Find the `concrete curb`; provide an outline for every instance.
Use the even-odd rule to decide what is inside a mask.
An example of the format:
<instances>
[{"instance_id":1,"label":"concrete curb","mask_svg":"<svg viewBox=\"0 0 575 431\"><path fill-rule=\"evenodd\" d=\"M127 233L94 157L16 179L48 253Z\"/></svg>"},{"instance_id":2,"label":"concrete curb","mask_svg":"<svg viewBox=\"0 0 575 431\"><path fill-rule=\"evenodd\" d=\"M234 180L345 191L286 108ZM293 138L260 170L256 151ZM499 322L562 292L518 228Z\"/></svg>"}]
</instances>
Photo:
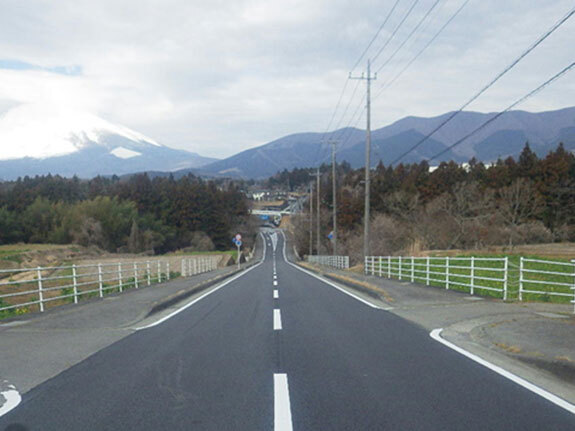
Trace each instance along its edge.
<instances>
[{"instance_id":1,"label":"concrete curb","mask_svg":"<svg viewBox=\"0 0 575 431\"><path fill-rule=\"evenodd\" d=\"M144 317L145 318L149 317L174 305L181 301L186 299L195 294L203 291L216 284L241 272L256 264L258 262L251 262L239 269L236 269L224 274L219 275L212 278L191 286L187 288L183 289L176 293L161 299L152 304L151 308Z\"/></svg>"}]
</instances>

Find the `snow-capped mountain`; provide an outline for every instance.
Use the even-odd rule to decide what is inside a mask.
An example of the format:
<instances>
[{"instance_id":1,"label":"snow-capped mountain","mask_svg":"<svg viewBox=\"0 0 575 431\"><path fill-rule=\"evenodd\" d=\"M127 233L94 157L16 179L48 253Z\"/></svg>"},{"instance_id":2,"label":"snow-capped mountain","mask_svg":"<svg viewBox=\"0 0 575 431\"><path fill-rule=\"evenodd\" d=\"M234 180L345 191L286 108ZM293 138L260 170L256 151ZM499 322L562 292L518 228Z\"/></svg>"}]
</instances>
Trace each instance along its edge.
<instances>
[{"instance_id":1,"label":"snow-capped mountain","mask_svg":"<svg viewBox=\"0 0 575 431\"><path fill-rule=\"evenodd\" d=\"M123 174L151 170L173 171L181 169L199 167L216 160L200 156L195 153L169 148L144 135L122 126L114 124L90 113L37 105L20 105L4 114L0 119L0 178L5 180L27 175L56 174L68 176L76 175L83 178L87 178L99 175Z\"/></svg>"}]
</instances>

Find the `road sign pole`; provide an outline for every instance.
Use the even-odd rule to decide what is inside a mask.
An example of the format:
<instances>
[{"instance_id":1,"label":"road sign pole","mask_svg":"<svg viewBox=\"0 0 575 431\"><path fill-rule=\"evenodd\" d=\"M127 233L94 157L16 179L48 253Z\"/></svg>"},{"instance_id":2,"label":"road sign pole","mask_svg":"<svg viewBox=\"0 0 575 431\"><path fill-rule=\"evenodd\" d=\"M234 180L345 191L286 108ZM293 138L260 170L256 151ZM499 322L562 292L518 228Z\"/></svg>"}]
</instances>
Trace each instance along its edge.
<instances>
[{"instance_id":1,"label":"road sign pole","mask_svg":"<svg viewBox=\"0 0 575 431\"><path fill-rule=\"evenodd\" d=\"M237 263L238 271L240 268L240 256L241 258L240 252L241 254L240 249L240 243L238 240L237 245L237 252L238 254Z\"/></svg>"}]
</instances>

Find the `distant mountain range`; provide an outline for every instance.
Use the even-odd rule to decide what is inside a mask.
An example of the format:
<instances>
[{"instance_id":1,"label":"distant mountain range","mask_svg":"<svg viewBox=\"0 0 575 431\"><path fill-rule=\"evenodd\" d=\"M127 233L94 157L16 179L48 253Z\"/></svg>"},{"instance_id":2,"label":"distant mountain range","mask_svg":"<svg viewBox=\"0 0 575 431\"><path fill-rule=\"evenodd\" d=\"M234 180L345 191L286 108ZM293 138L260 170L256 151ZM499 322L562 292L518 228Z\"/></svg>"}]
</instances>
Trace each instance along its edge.
<instances>
[{"instance_id":1,"label":"distant mountain range","mask_svg":"<svg viewBox=\"0 0 575 431\"><path fill-rule=\"evenodd\" d=\"M251 178L261 178L270 176L281 170L299 167L311 167L323 162L330 163L330 145L326 142L331 139L338 141L338 161L347 160L355 169L365 164L365 131L353 128L335 130L325 136L321 133L300 133L287 136L258 147L247 150L225 159L214 162L194 171L207 175L233 176ZM575 107L553 111L533 113L522 111L511 111L503 115L488 126L436 160L432 161L432 165L449 159L464 163L474 157L485 162L491 162L499 157L518 156L527 141L536 153L543 156L562 141L568 150L575 150ZM441 124L451 113L431 118L407 117L385 127L372 131L372 163L374 167L381 160L385 164L389 164ZM415 150L399 161L406 163L417 162L432 157L476 128L496 114L463 111Z\"/></svg>"},{"instance_id":2,"label":"distant mountain range","mask_svg":"<svg viewBox=\"0 0 575 431\"><path fill-rule=\"evenodd\" d=\"M32 105L21 105L0 117L0 179L9 180L28 175L58 174L64 176L76 175L82 178L89 178L99 175L119 175L152 170L171 171L200 167L218 159L203 157L196 153L169 148L141 134L122 126L113 124L89 113L65 111Z\"/></svg>"},{"instance_id":3,"label":"distant mountain range","mask_svg":"<svg viewBox=\"0 0 575 431\"><path fill-rule=\"evenodd\" d=\"M355 168L364 166L365 131L354 128L341 129L328 133L299 133L283 137L261 146L244 151L223 160L210 159L187 151L172 149L132 130L110 123L90 114L55 110L23 105L10 111L0 118L0 179L12 179L22 176L48 173L87 178L97 175L122 175L146 171L155 176L171 173L178 177L191 172L197 175L251 178L265 178L285 169L316 166L324 162L329 164L331 151L329 140L338 141L338 162L347 161ZM538 155L543 156L562 142L568 150L575 151L575 107L539 113L510 111L456 147L430 163L434 165L446 159L464 163L473 157L485 162L518 155L527 141ZM380 160L385 164L389 164L445 121L452 113L447 113L433 118L406 117L388 126L372 131L372 163L374 167ZM461 112L423 144L400 160L405 163L417 162L432 157L472 131L496 114L492 113Z\"/></svg>"}]
</instances>

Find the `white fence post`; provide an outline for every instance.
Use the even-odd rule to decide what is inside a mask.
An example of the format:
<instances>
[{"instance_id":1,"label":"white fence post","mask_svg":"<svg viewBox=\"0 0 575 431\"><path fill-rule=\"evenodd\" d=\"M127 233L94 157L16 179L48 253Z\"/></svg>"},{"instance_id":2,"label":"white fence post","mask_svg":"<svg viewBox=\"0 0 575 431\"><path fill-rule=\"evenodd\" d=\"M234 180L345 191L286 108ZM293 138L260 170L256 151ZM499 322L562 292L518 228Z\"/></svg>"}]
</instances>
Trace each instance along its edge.
<instances>
[{"instance_id":1,"label":"white fence post","mask_svg":"<svg viewBox=\"0 0 575 431\"><path fill-rule=\"evenodd\" d=\"M181 265L181 275L182 277L186 277L186 269L185 260L186 259L182 258Z\"/></svg>"},{"instance_id":2,"label":"white fence post","mask_svg":"<svg viewBox=\"0 0 575 431\"><path fill-rule=\"evenodd\" d=\"M73 264L72 269L73 283L74 303L77 304L78 302L78 294L77 275L77 271L76 264Z\"/></svg>"},{"instance_id":3,"label":"white fence post","mask_svg":"<svg viewBox=\"0 0 575 431\"><path fill-rule=\"evenodd\" d=\"M381 255L379 258L379 277L382 277L383 265L383 258Z\"/></svg>"},{"instance_id":4,"label":"white fence post","mask_svg":"<svg viewBox=\"0 0 575 431\"><path fill-rule=\"evenodd\" d=\"M161 283L161 262L159 259L157 262L157 273L158 283Z\"/></svg>"},{"instance_id":5,"label":"white fence post","mask_svg":"<svg viewBox=\"0 0 575 431\"><path fill-rule=\"evenodd\" d=\"M449 274L450 276L449 269L449 257L446 257L446 261L445 259L446 265L445 263L446 271L446 284L445 288L448 289L449 289Z\"/></svg>"},{"instance_id":6,"label":"white fence post","mask_svg":"<svg viewBox=\"0 0 575 431\"><path fill-rule=\"evenodd\" d=\"M572 303L573 301L574 307L574 311L573 311L575 314L575 259L572 259L571 262L573 265L573 286L572 288L574 292L574 297Z\"/></svg>"},{"instance_id":7,"label":"white fence post","mask_svg":"<svg viewBox=\"0 0 575 431\"><path fill-rule=\"evenodd\" d=\"M474 295L474 286L475 264L475 260L474 256L471 256L471 265L470 282L471 286L470 287L470 294L473 295Z\"/></svg>"},{"instance_id":8,"label":"white fence post","mask_svg":"<svg viewBox=\"0 0 575 431\"><path fill-rule=\"evenodd\" d=\"M137 290L138 288L138 267L137 262L134 262L133 266L134 268L134 285Z\"/></svg>"},{"instance_id":9,"label":"white fence post","mask_svg":"<svg viewBox=\"0 0 575 431\"><path fill-rule=\"evenodd\" d=\"M364 259L364 274L367 275L368 275L368 256L365 256Z\"/></svg>"},{"instance_id":10,"label":"white fence post","mask_svg":"<svg viewBox=\"0 0 575 431\"><path fill-rule=\"evenodd\" d=\"M118 281L119 291L121 292L123 291L122 268L122 262L119 262L118 265Z\"/></svg>"},{"instance_id":11,"label":"white fence post","mask_svg":"<svg viewBox=\"0 0 575 431\"><path fill-rule=\"evenodd\" d=\"M426 283L429 287L430 283L430 258L431 257L427 256L426 261Z\"/></svg>"},{"instance_id":12,"label":"white fence post","mask_svg":"<svg viewBox=\"0 0 575 431\"><path fill-rule=\"evenodd\" d=\"M387 260L388 264L388 278L391 279L391 256L388 256Z\"/></svg>"},{"instance_id":13,"label":"white fence post","mask_svg":"<svg viewBox=\"0 0 575 431\"><path fill-rule=\"evenodd\" d=\"M150 286L151 282L150 265L150 260L146 261L146 269L147 285Z\"/></svg>"},{"instance_id":14,"label":"white fence post","mask_svg":"<svg viewBox=\"0 0 575 431\"><path fill-rule=\"evenodd\" d=\"M415 274L414 273L415 269L414 262L414 258L412 255L411 260L411 280L412 284L414 282L414 278Z\"/></svg>"},{"instance_id":15,"label":"white fence post","mask_svg":"<svg viewBox=\"0 0 575 431\"><path fill-rule=\"evenodd\" d=\"M44 312L44 305L43 301L44 301L43 293L42 276L41 271L41 267L37 267L37 279L38 289L39 303L39 307L41 312Z\"/></svg>"},{"instance_id":16,"label":"white fence post","mask_svg":"<svg viewBox=\"0 0 575 431\"><path fill-rule=\"evenodd\" d=\"M402 280L402 258L400 255L398 259L399 261L399 280Z\"/></svg>"},{"instance_id":17,"label":"white fence post","mask_svg":"<svg viewBox=\"0 0 575 431\"><path fill-rule=\"evenodd\" d=\"M168 260L166 263L166 269L167 281L171 280L170 279L170 263Z\"/></svg>"},{"instance_id":18,"label":"white fence post","mask_svg":"<svg viewBox=\"0 0 575 431\"><path fill-rule=\"evenodd\" d=\"M102 298L103 296L103 285L102 274L101 263L98 263L98 275L99 293L99 297Z\"/></svg>"},{"instance_id":19,"label":"white fence post","mask_svg":"<svg viewBox=\"0 0 575 431\"><path fill-rule=\"evenodd\" d=\"M192 275L196 275L197 273L197 262L194 258L192 263L192 259L188 259L190 260L188 261L191 274ZM193 262L193 273L191 270L192 264Z\"/></svg>"},{"instance_id":20,"label":"white fence post","mask_svg":"<svg viewBox=\"0 0 575 431\"><path fill-rule=\"evenodd\" d=\"M519 291L518 293L519 301L522 301L523 299L523 275L524 263L523 259L524 259L521 255L520 259L519 278Z\"/></svg>"},{"instance_id":21,"label":"white fence post","mask_svg":"<svg viewBox=\"0 0 575 431\"><path fill-rule=\"evenodd\" d=\"M504 288L503 296L503 300L507 300L508 296L508 258L506 255L504 262L504 283L503 290Z\"/></svg>"}]
</instances>

